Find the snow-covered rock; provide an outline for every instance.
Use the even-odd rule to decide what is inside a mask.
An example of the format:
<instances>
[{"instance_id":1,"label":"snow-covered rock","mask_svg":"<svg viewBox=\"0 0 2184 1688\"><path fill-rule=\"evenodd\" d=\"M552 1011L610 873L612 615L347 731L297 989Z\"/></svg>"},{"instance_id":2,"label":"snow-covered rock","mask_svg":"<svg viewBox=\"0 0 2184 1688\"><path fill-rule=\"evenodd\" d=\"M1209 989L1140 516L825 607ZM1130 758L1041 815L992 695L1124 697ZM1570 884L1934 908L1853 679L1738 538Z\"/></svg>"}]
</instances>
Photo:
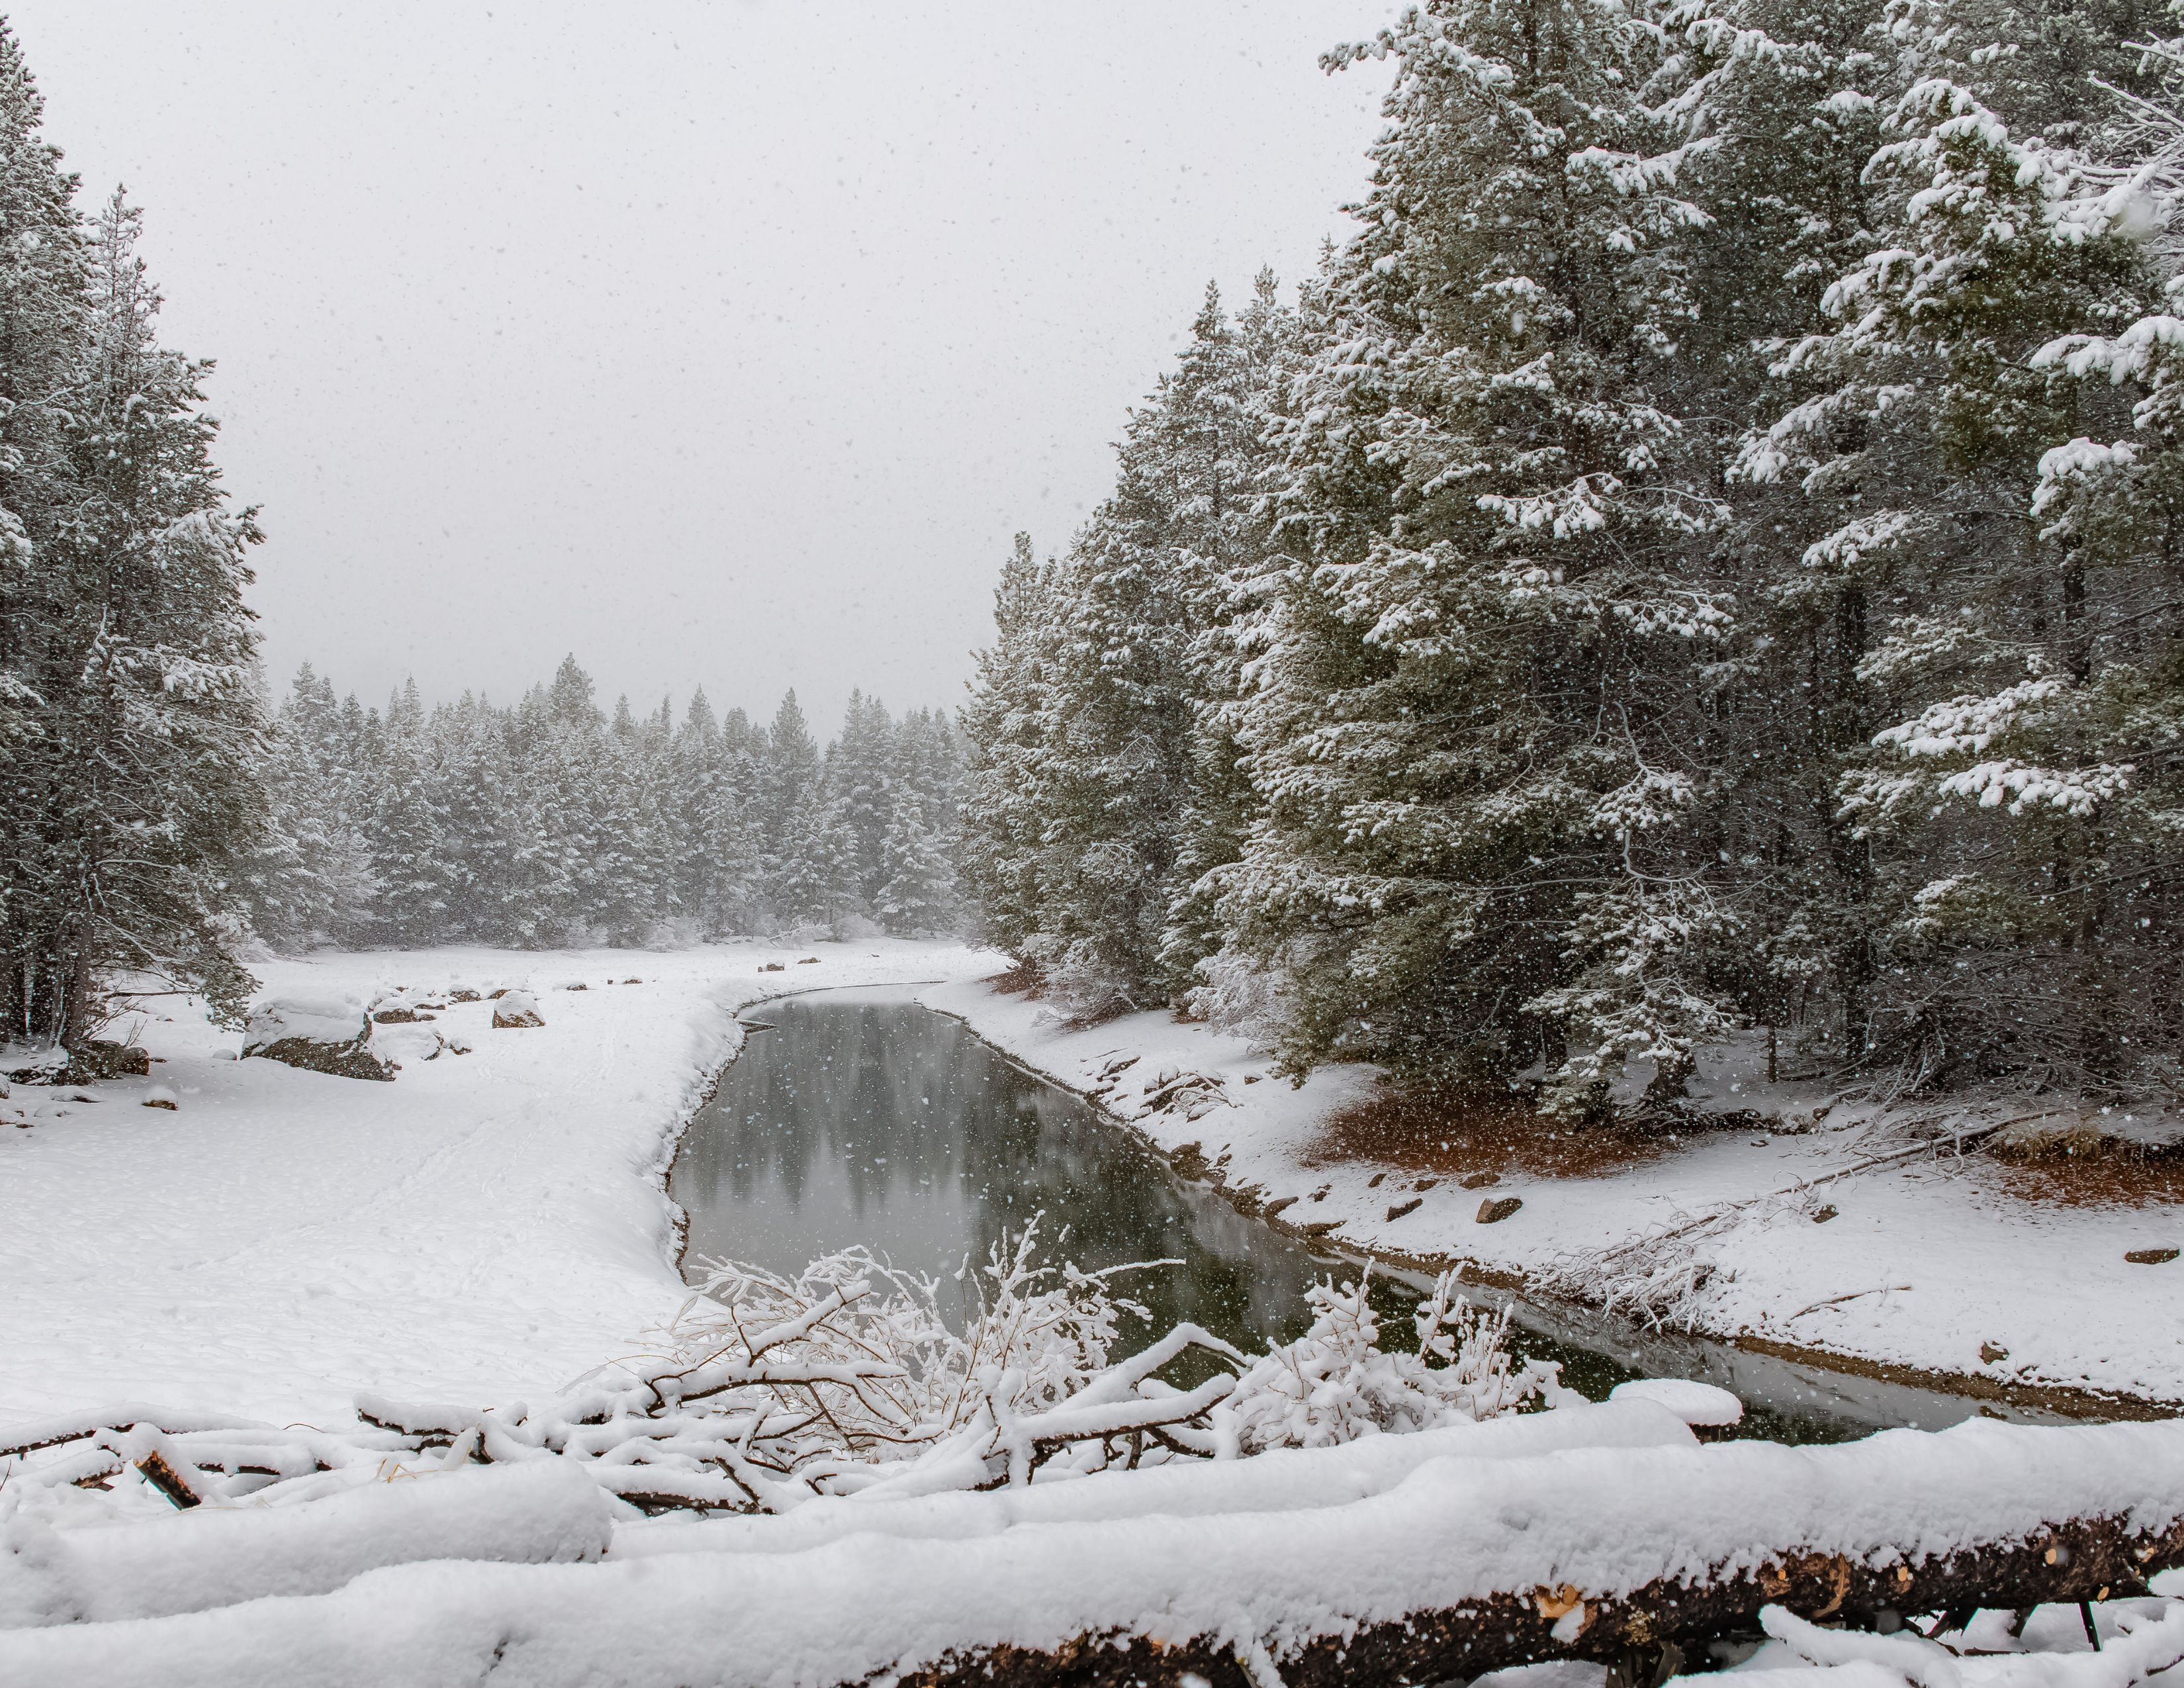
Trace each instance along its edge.
<instances>
[{"instance_id":1,"label":"snow-covered rock","mask_svg":"<svg viewBox=\"0 0 2184 1688\"><path fill-rule=\"evenodd\" d=\"M327 993L269 998L254 1006L247 1020L242 1052L244 1057L259 1056L309 1070L362 1079L392 1080L394 1072L370 1049L372 1028L363 1000L348 994Z\"/></svg>"},{"instance_id":2,"label":"snow-covered rock","mask_svg":"<svg viewBox=\"0 0 2184 1688\"><path fill-rule=\"evenodd\" d=\"M437 1059L450 1045L434 1027L424 1023L396 1023L375 1026L371 1045L378 1058L397 1070Z\"/></svg>"},{"instance_id":3,"label":"snow-covered rock","mask_svg":"<svg viewBox=\"0 0 2184 1688\"><path fill-rule=\"evenodd\" d=\"M497 1028L528 1028L542 1027L544 1023L534 995L527 990L510 989L499 997L493 1004L493 1025Z\"/></svg>"},{"instance_id":4,"label":"snow-covered rock","mask_svg":"<svg viewBox=\"0 0 2184 1688\"><path fill-rule=\"evenodd\" d=\"M1732 1426L1741 1421L1744 1412L1743 1401L1729 1390L1692 1379L1668 1378L1632 1379L1617 1385L1609 1392L1611 1401L1638 1400L1657 1403L1694 1427L1713 1429Z\"/></svg>"}]
</instances>

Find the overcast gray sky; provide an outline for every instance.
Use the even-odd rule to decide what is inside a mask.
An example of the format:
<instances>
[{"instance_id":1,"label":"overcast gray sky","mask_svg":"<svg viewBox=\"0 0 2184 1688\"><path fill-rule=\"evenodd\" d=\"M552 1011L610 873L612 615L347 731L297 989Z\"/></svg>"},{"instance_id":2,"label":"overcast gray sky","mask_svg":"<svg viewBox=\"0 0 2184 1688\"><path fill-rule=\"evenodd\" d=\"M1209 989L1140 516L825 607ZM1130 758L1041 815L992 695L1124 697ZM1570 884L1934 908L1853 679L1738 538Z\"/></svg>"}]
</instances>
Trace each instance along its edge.
<instances>
[{"instance_id":1,"label":"overcast gray sky","mask_svg":"<svg viewBox=\"0 0 2184 1688\"><path fill-rule=\"evenodd\" d=\"M220 362L212 392L231 489L264 509L257 604L276 682L304 658L374 702L410 673L433 699L477 686L506 700L573 648L602 688L645 706L702 682L716 705L766 710L791 683L828 727L853 683L900 707L953 703L988 627L992 578L1018 527L1056 549L1106 487L1123 414L1169 359L1209 278L1239 301L1262 261L1293 281L1362 187L1386 72L1377 64L1327 77L1317 53L1388 21L1388 0L1106 0L816 7L772 0L327 3L327 0L15 0L8 10L48 100L47 126L94 201L119 180L143 203L171 342Z\"/></svg>"}]
</instances>

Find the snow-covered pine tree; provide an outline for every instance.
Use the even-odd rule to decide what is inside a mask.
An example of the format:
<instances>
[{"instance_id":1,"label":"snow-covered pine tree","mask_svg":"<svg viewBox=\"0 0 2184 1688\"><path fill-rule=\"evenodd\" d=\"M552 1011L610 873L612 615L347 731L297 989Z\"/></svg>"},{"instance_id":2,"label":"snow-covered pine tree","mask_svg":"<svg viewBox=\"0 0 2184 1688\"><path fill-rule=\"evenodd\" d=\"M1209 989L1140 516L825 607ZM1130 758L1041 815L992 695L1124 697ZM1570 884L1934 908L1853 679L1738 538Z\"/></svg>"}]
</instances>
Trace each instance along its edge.
<instances>
[{"instance_id":1,"label":"snow-covered pine tree","mask_svg":"<svg viewBox=\"0 0 2184 1688\"><path fill-rule=\"evenodd\" d=\"M954 869L944 838L927 826L923 807L914 794L906 792L898 798L884 839L883 861L884 877L872 907L876 919L892 934L912 937L938 937L955 931L958 920Z\"/></svg>"},{"instance_id":2,"label":"snow-covered pine tree","mask_svg":"<svg viewBox=\"0 0 2184 1688\"><path fill-rule=\"evenodd\" d=\"M516 797L513 808L515 844L508 863L508 907L504 922L512 941L523 947L544 947L571 941L585 933L591 907L593 845L588 781L597 776L603 721L593 700L593 683L571 655L565 657L550 686L534 688L519 707L510 736Z\"/></svg>"},{"instance_id":3,"label":"snow-covered pine tree","mask_svg":"<svg viewBox=\"0 0 2184 1688\"><path fill-rule=\"evenodd\" d=\"M656 836L662 819L652 798L649 736L631 712L626 696L618 698L606 734L585 748L593 775L588 789L588 845L586 861L591 888L586 913L587 924L607 942L625 944L641 942L660 910L660 889L655 878L662 855Z\"/></svg>"},{"instance_id":4,"label":"snow-covered pine tree","mask_svg":"<svg viewBox=\"0 0 2184 1688\"><path fill-rule=\"evenodd\" d=\"M924 707L905 714L897 724L891 754L898 768L900 783L907 785L918 801L927 829L950 839L955 837L958 825L963 753L960 736L946 711Z\"/></svg>"},{"instance_id":5,"label":"snow-covered pine tree","mask_svg":"<svg viewBox=\"0 0 2184 1688\"><path fill-rule=\"evenodd\" d=\"M53 773L37 710L59 681L49 634L64 612L65 579L45 563L75 491L68 450L64 396L77 377L91 312L88 260L73 198L77 178L61 168L61 154L42 134L43 103L13 31L0 19L0 223L10 237L0 245L0 766L8 800L0 805L0 917L8 934L0 986L0 1037L55 1035L68 1019L66 960L41 953L42 937L54 927L55 873L39 828Z\"/></svg>"},{"instance_id":6,"label":"snow-covered pine tree","mask_svg":"<svg viewBox=\"0 0 2184 1688\"><path fill-rule=\"evenodd\" d=\"M373 816L370 831L373 872L382 888L378 907L381 940L394 947L417 947L433 943L448 932L451 918L449 877L443 858L445 844L431 738L419 692L412 679L391 699L384 719Z\"/></svg>"},{"instance_id":7,"label":"snow-covered pine tree","mask_svg":"<svg viewBox=\"0 0 2184 1688\"><path fill-rule=\"evenodd\" d=\"M266 833L247 874L248 916L256 934L278 948L303 950L322 944L354 944L365 940L378 883L371 871L369 839L353 817L349 775L343 764L339 709L330 685L306 662L300 666L275 721L264 776L270 812Z\"/></svg>"},{"instance_id":8,"label":"snow-covered pine tree","mask_svg":"<svg viewBox=\"0 0 2184 1688\"><path fill-rule=\"evenodd\" d=\"M1692 666L1730 628L1730 603L1692 567L1721 516L1708 454L1664 408L1692 315L1685 249L1705 217L1678 189L1680 126L1641 92L1663 66L1660 31L1620 7L1543 0L1510 4L1436 0L1369 44L1330 56L1392 55L1399 66L1360 235L1333 262L1306 324L1313 345L1287 427L1279 540L1293 556L1237 727L1266 810L1221 904L1236 947L1274 979L1290 1064L1346 1055L1461 1078L1502 1075L1545 1055L1580 1097L1624 1056L1653 1055L1671 1082L1721 1017L1675 952L1720 919L1709 889L1686 872L1680 829L1698 782L1687 709Z\"/></svg>"},{"instance_id":9,"label":"snow-covered pine tree","mask_svg":"<svg viewBox=\"0 0 2184 1688\"><path fill-rule=\"evenodd\" d=\"M705 863L705 887L700 911L705 930L711 937L749 933L759 929L764 887L764 838L760 822L757 738L742 709L733 709L721 721L715 774L698 821L696 850Z\"/></svg>"},{"instance_id":10,"label":"snow-covered pine tree","mask_svg":"<svg viewBox=\"0 0 2184 1688\"><path fill-rule=\"evenodd\" d=\"M989 942L1020 956L1039 927L1045 807L1041 794L1047 757L1048 696L1054 685L1061 613L1056 566L1037 560L1029 534L1018 533L994 593L995 642L978 654L977 669L959 719L967 747L961 786L961 872L979 909L980 934Z\"/></svg>"},{"instance_id":11,"label":"snow-covered pine tree","mask_svg":"<svg viewBox=\"0 0 2184 1688\"><path fill-rule=\"evenodd\" d=\"M505 876L512 841L508 828L513 777L501 717L487 699L465 691L457 703L434 710L428 729L432 748L428 766L436 787L432 802L441 834L438 861L447 916L442 935L485 942L500 942L507 894Z\"/></svg>"},{"instance_id":12,"label":"snow-covered pine tree","mask_svg":"<svg viewBox=\"0 0 2184 1688\"><path fill-rule=\"evenodd\" d=\"M1236 735L1247 664L1256 654L1264 611L1280 577L1266 514L1274 458L1267 437L1285 404L1301 347L1297 312L1280 304L1275 275L1263 269L1256 278L1251 302L1235 319L1234 358L1206 374L1222 376L1199 406L1208 418L1193 442L1200 478L1226 489L1224 497L1196 499L1185 511L1184 547L1206 561L1205 591L1190 658L1193 710L1189 799L1179 818L1178 851L1160 955L1169 989L1220 1018L1227 1010L1220 984L1208 985L1223 940L1217 904L1229 865L1238 861L1261 807Z\"/></svg>"},{"instance_id":13,"label":"snow-covered pine tree","mask_svg":"<svg viewBox=\"0 0 2184 1688\"><path fill-rule=\"evenodd\" d=\"M815 906L812 883L816 838L822 830L825 798L821 787L822 759L793 688L783 696L758 751L756 820L761 840L766 899L780 918L816 918L802 911Z\"/></svg>"},{"instance_id":14,"label":"snow-covered pine tree","mask_svg":"<svg viewBox=\"0 0 2184 1688\"><path fill-rule=\"evenodd\" d=\"M1997 37L2016 13L1983 3L1901 6L1891 14L1900 86L1885 107L1886 133L1866 174L1883 189L1877 239L1825 296L1836 326L1787 347L1775 367L1797 401L1747 441L1739 470L1756 482L1795 481L1821 532L1780 596L1821 604L1830 629L1823 690L1842 724L1830 738L1836 803L1828 819L1833 920L1813 924L1839 1011L1842 1056L1901 1066L1925 1083L2010 1067L2112 1078L2120 1067L2117 972L2128 933L2096 936L2101 883L2120 866L2111 809L2131 782L2104 754L2094 721L2115 712L2094 683L2096 625L2132 603L2095 602L2088 583L2123 584L2063 521L2042 524L2073 475L2069 443L2090 420L2120 420L2122 400L2075 382L2041 350L2060 336L2110 333L2157 302L2142 247L2089 192L2081 150L2020 129L1989 98L2008 96L2068 136L2092 90L2080 76L2020 74L2042 39Z\"/></svg>"},{"instance_id":15,"label":"snow-covered pine tree","mask_svg":"<svg viewBox=\"0 0 2184 1688\"><path fill-rule=\"evenodd\" d=\"M769 901L775 919L788 928L820 927L838 935L848 918L860 911L857 840L844 804L828 800L815 783L806 801L789 816L772 871Z\"/></svg>"},{"instance_id":16,"label":"snow-covered pine tree","mask_svg":"<svg viewBox=\"0 0 2184 1688\"><path fill-rule=\"evenodd\" d=\"M201 382L209 369L159 346L154 328L160 300L136 250L141 215L118 192L103 207L82 248L64 226L68 185L35 134L38 104L11 36L0 40L0 134L11 224L4 308L23 307L1 357L18 386L8 410L49 409L6 454L15 479L0 494L35 507L35 527L19 508L6 540L24 588L11 595L8 655L0 662L36 694L35 733L10 744L8 1022L11 1030L75 1047L100 1023L102 979L118 969L150 973L201 992L221 1019L238 1016L252 983L232 954L243 881L265 819L259 772L266 742L250 617L242 601L247 548L259 537L250 511L231 511L210 454L217 425L203 412ZM81 309L48 292L36 251L50 239L59 266L86 252L89 273ZM41 336L75 323L83 337L73 348L44 345ZM44 386L65 372L66 391Z\"/></svg>"},{"instance_id":17,"label":"snow-covered pine tree","mask_svg":"<svg viewBox=\"0 0 2184 1688\"><path fill-rule=\"evenodd\" d=\"M857 877L860 900L869 905L884 878L883 847L894 805L898 781L905 772L893 721L882 701L852 689L840 734L828 747L824 760L823 781L856 838Z\"/></svg>"},{"instance_id":18,"label":"snow-covered pine tree","mask_svg":"<svg viewBox=\"0 0 2184 1688\"><path fill-rule=\"evenodd\" d=\"M1253 383L1266 370L1209 287L1187 345L1145 405L1133 412L1118 451L1117 485L1074 540L1056 586L1062 616L1050 658L1037 799L1042 807L1035 925L1021 943L1060 994L1084 1009L1171 1000L1190 983L1194 946L1169 947L1170 907L1211 861L1184 856L1178 817L1193 814L1204 666L1201 641L1224 617L1252 517L1263 409Z\"/></svg>"},{"instance_id":19,"label":"snow-covered pine tree","mask_svg":"<svg viewBox=\"0 0 2184 1688\"><path fill-rule=\"evenodd\" d=\"M1888 73L1875 47L1881 0L1682 0L1666 16L1672 56L1664 66L1663 112L1685 137L1679 181L1712 220L1682 244L1693 313L1665 401L1719 463L1734 455L1741 432L1778 414L1782 392L1768 370L1785 346L1830 325L1821 300L1828 283L1869 246L1876 191L1864 172L1879 137L1875 94ZM1692 559L1696 579L1736 600L1736 621L1690 676L1688 764L1698 777L1680 827L1685 872L1702 877L1719 916L1712 934L1678 939L1678 966L1713 1000L1752 1022L1780 1028L1821 1013L1830 961L1848 934L1835 862L1846 861L1833 813L1839 755L1857 727L1836 686L1842 606L1814 582L1803 553L1827 528L1796 486L1732 479L1720 493L1731 516Z\"/></svg>"}]
</instances>

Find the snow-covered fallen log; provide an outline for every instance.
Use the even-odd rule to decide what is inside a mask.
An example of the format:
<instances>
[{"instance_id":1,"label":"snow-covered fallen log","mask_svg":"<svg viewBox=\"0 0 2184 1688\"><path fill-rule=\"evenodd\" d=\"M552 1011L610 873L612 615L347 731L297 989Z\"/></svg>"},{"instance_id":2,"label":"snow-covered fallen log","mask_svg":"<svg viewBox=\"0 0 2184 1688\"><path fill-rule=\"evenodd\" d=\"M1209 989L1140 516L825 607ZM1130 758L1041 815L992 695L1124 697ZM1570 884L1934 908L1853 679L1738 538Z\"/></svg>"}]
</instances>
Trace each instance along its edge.
<instances>
[{"instance_id":1,"label":"snow-covered fallen log","mask_svg":"<svg viewBox=\"0 0 2184 1688\"><path fill-rule=\"evenodd\" d=\"M1809 1620L2137 1594L2153 1571L2184 1559L2184 1424L2034 1429L1975 1422L1936 1435L1900 1430L1836 1448L1791 1448L1768 1443L1568 1448L1512 1458L1435 1457L1382 1490L1320 1504L1257 1506L1251 1485L1296 1496L1276 1458L1240 1461L1233 1510L1013 1521L1000 1512L1038 1497L1039 1488L947 1497L951 1507L996 1507L999 1528L942 1538L856 1532L805 1546L800 1518L749 1520L753 1532L780 1527L785 1551L662 1552L565 1566L424 1563L371 1571L329 1595L271 1599L156 1620L19 1630L0 1647L0 1681L304 1687L504 1682L819 1688L884 1680L922 1684L1181 1684L1191 1674L1222 1688L1443 1680L1540 1656L1622 1659L1630 1650L1757 1624L1770 1605ZM1858 1657L1874 1688L1914 1680L1936 1688L2125 1688L2160 1664L2152 1640L2081 1682L2008 1660L2016 1674L1899 1669ZM1110 1473L1053 1486L1056 1496L1140 1480Z\"/></svg>"},{"instance_id":2,"label":"snow-covered fallen log","mask_svg":"<svg viewBox=\"0 0 2184 1688\"><path fill-rule=\"evenodd\" d=\"M1294 1511L1342 1504L1392 1490L1434 1460L1518 1460L1576 1448L1640 1448L1695 1446L1694 1433L1680 1417L1654 1402L1631 1399L1454 1424L1403 1435L1375 1435L1329 1447L1275 1449L1247 1460L1180 1462L1102 1474L1100 1480L1059 1482L976 1493L942 1492L875 1505L869 1496L816 1501L788 1515L699 1518L687 1513L623 1524L616 1531L612 1553L617 1559L698 1552L774 1553L810 1548L857 1533L876 1533L911 1540L960 1539L1033 1524L1054 1525L1154 1517L1195 1517Z\"/></svg>"},{"instance_id":3,"label":"snow-covered fallen log","mask_svg":"<svg viewBox=\"0 0 2184 1688\"><path fill-rule=\"evenodd\" d=\"M169 1616L276 1595L314 1595L329 1591L377 1567L437 1559L549 1563L599 1558L611 1539L612 1518L606 1496L573 1468L549 1463L415 1474L345 1490L307 1507L208 1507L103 1528L57 1529L43 1517L22 1512L0 1521L0 1630Z\"/></svg>"}]
</instances>

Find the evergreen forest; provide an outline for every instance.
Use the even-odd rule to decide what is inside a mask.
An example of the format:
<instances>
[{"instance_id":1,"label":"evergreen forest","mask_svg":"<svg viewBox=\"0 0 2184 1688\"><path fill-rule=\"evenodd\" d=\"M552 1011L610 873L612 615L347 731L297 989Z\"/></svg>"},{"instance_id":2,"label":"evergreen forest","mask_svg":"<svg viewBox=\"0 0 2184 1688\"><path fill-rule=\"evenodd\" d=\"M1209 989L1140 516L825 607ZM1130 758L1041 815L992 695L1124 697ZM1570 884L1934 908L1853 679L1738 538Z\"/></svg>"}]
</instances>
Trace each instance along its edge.
<instances>
[{"instance_id":1,"label":"evergreen forest","mask_svg":"<svg viewBox=\"0 0 2184 1688\"><path fill-rule=\"evenodd\" d=\"M1906 1091L1995 1081L2107 1096L2178 1088L2184 946L2184 331L2176 214L2184 174L2184 50L2161 8L2129 0L1432 0L1323 65L1390 60L1395 79L1354 231L1287 299L1268 276L1240 311L1210 291L1181 354L1128 421L1112 493L1057 556L1017 541L968 708L962 867L994 941L1039 967L1050 994L1084 1014L1164 1004L1255 1033L1295 1072L1351 1059L1455 1085L1526 1083L1568 1117L1602 1112L1622 1080L1673 1100L1707 1049L1740 1039L1800 1070Z\"/></svg>"},{"instance_id":2,"label":"evergreen forest","mask_svg":"<svg viewBox=\"0 0 2184 1688\"><path fill-rule=\"evenodd\" d=\"M947 716L927 709L895 718L877 700L853 694L840 734L822 750L791 692L765 726L691 697L682 716L602 710L573 659L509 709L471 695L428 710L411 684L380 710L362 708L305 666L276 710L266 696L255 617L245 603L258 515L230 499L213 456L219 432L203 391L212 365L170 348L158 335L161 298L137 252L142 214L120 190L91 210L42 129L43 101L14 34L0 24L0 1042L81 1049L105 1025L111 984L201 994L218 1020L237 1022L256 984L245 962L261 951L475 942L520 947L685 943L749 933L939 935L961 923L952 859L959 736Z\"/></svg>"},{"instance_id":3,"label":"evergreen forest","mask_svg":"<svg viewBox=\"0 0 2184 1688\"><path fill-rule=\"evenodd\" d=\"M412 682L380 710L363 708L304 666L274 721L265 773L270 811L263 839L243 877L252 928L277 949L411 947L462 940L525 949L583 944L667 944L775 931L930 936L952 932L958 920L952 863L958 737L946 716L927 709L894 719L880 702L853 693L840 734L821 752L792 691L767 725L753 726L738 709L718 719L699 690L677 721L669 702L639 717L620 699L610 716L594 703L593 683L571 658L510 709L469 695L426 711Z\"/></svg>"}]
</instances>

